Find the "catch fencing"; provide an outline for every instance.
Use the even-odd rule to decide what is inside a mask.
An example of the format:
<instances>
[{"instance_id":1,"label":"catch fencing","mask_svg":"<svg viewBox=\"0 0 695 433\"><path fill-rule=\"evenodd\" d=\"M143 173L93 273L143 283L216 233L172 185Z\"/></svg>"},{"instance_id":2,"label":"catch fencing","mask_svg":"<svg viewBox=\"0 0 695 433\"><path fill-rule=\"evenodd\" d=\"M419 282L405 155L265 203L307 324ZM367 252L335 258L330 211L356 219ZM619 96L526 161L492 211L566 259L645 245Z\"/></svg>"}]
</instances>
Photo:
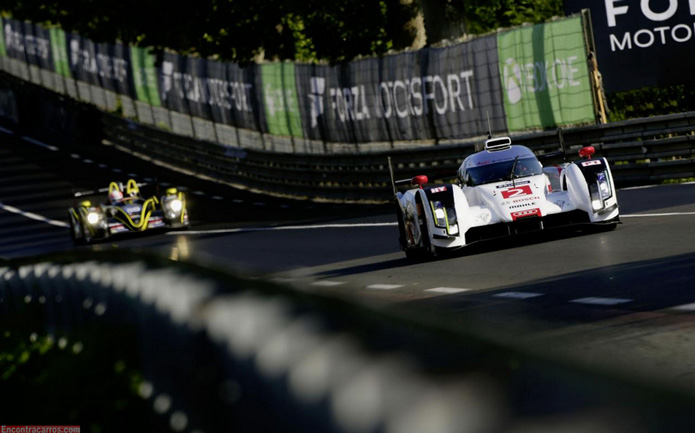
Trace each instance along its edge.
<instances>
[{"instance_id":1,"label":"catch fencing","mask_svg":"<svg viewBox=\"0 0 695 433\"><path fill-rule=\"evenodd\" d=\"M392 197L386 158L392 157L397 178L406 178L425 173L433 181L452 180L465 157L481 148L485 136L436 145L411 144L375 146L369 152L354 145L336 146L322 154L296 147L294 153L275 151L261 148L224 145L213 141L201 140L167 131L103 112L10 76L0 74L0 123L23 134L45 140L69 150L79 151L80 146L93 146L102 139L127 151L161 164L214 181L269 194L305 199L341 202L384 202ZM695 111L612 123L512 135L513 142L529 146L546 166L578 158L577 151L586 144L596 147L597 155L609 158L618 188L695 178ZM240 129L234 135L240 140L263 137Z\"/></svg>"},{"instance_id":2,"label":"catch fencing","mask_svg":"<svg viewBox=\"0 0 695 433\"><path fill-rule=\"evenodd\" d=\"M619 433L689 432L695 420L692 395L654 385L645 385L587 370L558 359L490 337L470 322L466 333L448 328L444 322L421 311L407 315L296 291L291 288L223 273L191 264L132 254L125 260L120 252L86 252L0 263L0 321L6 329L17 319L31 322L36 335L48 335L57 346L89 344L71 340L83 330L119 329L136 331L131 343L137 347L143 379L137 384L140 396L151 403L153 416L162 419L176 432L240 432L433 433L546 431L563 432L583 431Z\"/></svg>"}]
</instances>

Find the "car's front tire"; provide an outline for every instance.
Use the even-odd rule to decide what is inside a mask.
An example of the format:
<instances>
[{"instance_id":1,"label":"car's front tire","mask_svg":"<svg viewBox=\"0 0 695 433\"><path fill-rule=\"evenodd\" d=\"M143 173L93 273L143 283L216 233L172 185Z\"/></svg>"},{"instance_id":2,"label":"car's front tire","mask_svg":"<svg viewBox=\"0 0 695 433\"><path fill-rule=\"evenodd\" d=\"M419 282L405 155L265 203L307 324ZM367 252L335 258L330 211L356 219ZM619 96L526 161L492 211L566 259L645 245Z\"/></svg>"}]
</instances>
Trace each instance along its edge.
<instances>
[{"instance_id":1,"label":"car's front tire","mask_svg":"<svg viewBox=\"0 0 695 433\"><path fill-rule=\"evenodd\" d=\"M84 241L82 235L80 226L76 222L74 216L69 214L70 230L70 235L74 245L81 245Z\"/></svg>"}]
</instances>

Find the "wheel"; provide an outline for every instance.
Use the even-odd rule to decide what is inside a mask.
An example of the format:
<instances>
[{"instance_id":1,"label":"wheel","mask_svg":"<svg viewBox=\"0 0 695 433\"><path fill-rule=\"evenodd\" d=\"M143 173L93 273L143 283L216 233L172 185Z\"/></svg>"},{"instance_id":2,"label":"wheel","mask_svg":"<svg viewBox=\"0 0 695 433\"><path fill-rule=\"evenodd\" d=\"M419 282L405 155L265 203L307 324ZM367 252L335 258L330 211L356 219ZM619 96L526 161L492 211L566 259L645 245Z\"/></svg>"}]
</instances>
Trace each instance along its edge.
<instances>
[{"instance_id":1,"label":"wheel","mask_svg":"<svg viewBox=\"0 0 695 433\"><path fill-rule=\"evenodd\" d=\"M74 244L76 245L80 245L83 241L80 229L77 225L73 216L69 214L70 228L70 232L71 238Z\"/></svg>"},{"instance_id":2,"label":"wheel","mask_svg":"<svg viewBox=\"0 0 695 433\"><path fill-rule=\"evenodd\" d=\"M399 242L401 249L405 251L408 257L407 240L403 215L399 205L396 203L396 214L398 223L399 237Z\"/></svg>"},{"instance_id":3,"label":"wheel","mask_svg":"<svg viewBox=\"0 0 695 433\"><path fill-rule=\"evenodd\" d=\"M90 231L89 230L85 230L85 224L81 224L80 227L82 242L86 244L90 244L93 242L93 238Z\"/></svg>"},{"instance_id":4,"label":"wheel","mask_svg":"<svg viewBox=\"0 0 695 433\"><path fill-rule=\"evenodd\" d=\"M423 221L420 225L421 235L422 239L423 251L424 256L431 259L436 258L438 254L437 247L432 244L430 239L429 230L426 217L423 215Z\"/></svg>"}]
</instances>

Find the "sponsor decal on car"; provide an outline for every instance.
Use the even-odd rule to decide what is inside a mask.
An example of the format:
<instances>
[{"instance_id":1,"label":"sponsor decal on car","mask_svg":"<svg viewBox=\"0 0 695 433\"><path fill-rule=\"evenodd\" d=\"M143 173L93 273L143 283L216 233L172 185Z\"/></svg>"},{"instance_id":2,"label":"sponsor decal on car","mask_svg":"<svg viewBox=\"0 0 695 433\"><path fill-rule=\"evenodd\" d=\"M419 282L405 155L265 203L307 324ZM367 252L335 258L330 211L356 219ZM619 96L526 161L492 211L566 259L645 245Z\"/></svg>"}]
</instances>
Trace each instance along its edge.
<instances>
[{"instance_id":1,"label":"sponsor decal on car","mask_svg":"<svg viewBox=\"0 0 695 433\"><path fill-rule=\"evenodd\" d=\"M129 214L131 214L139 212L143 209L142 208L140 205L127 205L122 208Z\"/></svg>"},{"instance_id":2,"label":"sponsor decal on car","mask_svg":"<svg viewBox=\"0 0 695 433\"><path fill-rule=\"evenodd\" d=\"M509 208L512 209L517 209L526 207L531 206L535 206L538 204L534 201L531 201L531 202L515 205L510 205Z\"/></svg>"},{"instance_id":3,"label":"sponsor decal on car","mask_svg":"<svg viewBox=\"0 0 695 433\"><path fill-rule=\"evenodd\" d=\"M584 167L595 165L600 165L602 164L601 160L588 160L590 161L585 161L580 164Z\"/></svg>"},{"instance_id":4,"label":"sponsor decal on car","mask_svg":"<svg viewBox=\"0 0 695 433\"><path fill-rule=\"evenodd\" d=\"M431 188L430 191L432 193L438 193L447 191L447 187L446 186L443 186L439 187Z\"/></svg>"},{"instance_id":5,"label":"sponsor decal on car","mask_svg":"<svg viewBox=\"0 0 695 433\"><path fill-rule=\"evenodd\" d=\"M514 203L518 203L530 201L534 200L538 200L541 198L538 196L531 196L533 197L528 197L516 199L511 202Z\"/></svg>"},{"instance_id":6,"label":"sponsor decal on car","mask_svg":"<svg viewBox=\"0 0 695 433\"><path fill-rule=\"evenodd\" d=\"M525 218L534 217L540 217L541 215L541 210L538 208L532 208L534 209L529 209L521 211L513 212L511 214L513 222L514 221Z\"/></svg>"},{"instance_id":7,"label":"sponsor decal on car","mask_svg":"<svg viewBox=\"0 0 695 433\"><path fill-rule=\"evenodd\" d=\"M516 181L513 183L509 183L495 186L498 189L513 187L517 187L515 186L530 184L531 182L530 180L527 180L523 181Z\"/></svg>"}]
</instances>

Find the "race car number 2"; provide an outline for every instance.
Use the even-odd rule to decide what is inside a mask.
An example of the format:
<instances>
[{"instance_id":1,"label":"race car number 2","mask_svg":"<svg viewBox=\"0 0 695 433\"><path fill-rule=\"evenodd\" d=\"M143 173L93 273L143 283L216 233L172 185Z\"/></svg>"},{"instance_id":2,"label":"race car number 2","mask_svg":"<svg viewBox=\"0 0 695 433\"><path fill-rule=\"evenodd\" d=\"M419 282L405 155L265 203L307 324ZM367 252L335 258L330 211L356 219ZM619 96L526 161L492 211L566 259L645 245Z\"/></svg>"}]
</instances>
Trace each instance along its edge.
<instances>
[{"instance_id":1,"label":"race car number 2","mask_svg":"<svg viewBox=\"0 0 695 433\"><path fill-rule=\"evenodd\" d=\"M526 195L530 195L533 193L529 184L524 186L516 187L511 188L501 191L502 197L506 199L518 197Z\"/></svg>"}]
</instances>

